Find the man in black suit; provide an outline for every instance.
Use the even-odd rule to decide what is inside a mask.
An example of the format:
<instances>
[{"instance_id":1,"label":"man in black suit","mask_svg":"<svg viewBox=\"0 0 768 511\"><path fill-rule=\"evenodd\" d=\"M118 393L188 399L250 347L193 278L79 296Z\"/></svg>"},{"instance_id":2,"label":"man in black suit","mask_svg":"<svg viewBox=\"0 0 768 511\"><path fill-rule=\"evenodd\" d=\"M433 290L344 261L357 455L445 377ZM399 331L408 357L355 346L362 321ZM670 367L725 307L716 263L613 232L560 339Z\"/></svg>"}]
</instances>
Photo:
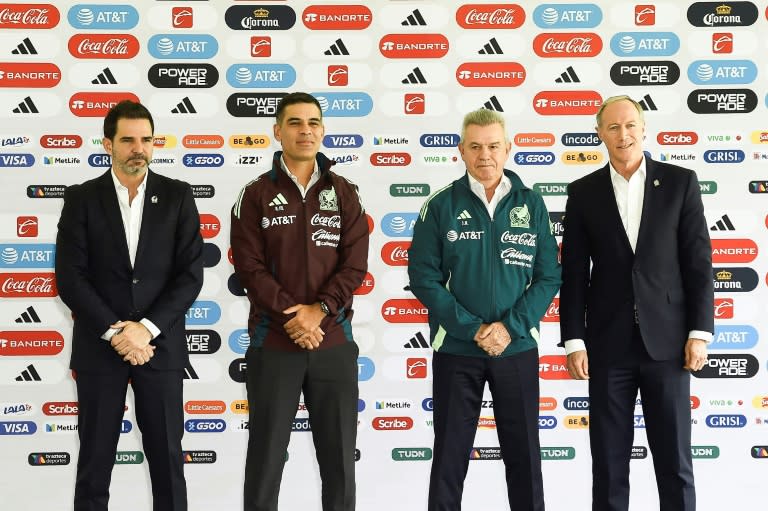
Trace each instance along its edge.
<instances>
[{"instance_id":1,"label":"man in black suit","mask_svg":"<svg viewBox=\"0 0 768 511\"><path fill-rule=\"evenodd\" d=\"M188 360L185 338L185 314L201 289L203 278L202 251L199 216L189 184L149 172L148 165L152 157L154 124L150 112L141 104L123 100L105 116L103 147L113 160L111 170L94 179L67 188L57 234L56 253L56 278L60 296L74 316L70 367L75 371L79 405L78 430L80 445L74 500L74 511L107 511L109 488L122 421L128 382L132 384L135 400L135 413L149 467L155 511L179 511L188 509L181 446L183 431L183 372Z\"/></svg>"},{"instance_id":2,"label":"man in black suit","mask_svg":"<svg viewBox=\"0 0 768 511\"><path fill-rule=\"evenodd\" d=\"M561 337L565 345L569 374L576 379L589 379L590 407L590 440L593 463L593 511L627 510L629 502L629 464L634 432L634 410L638 389L641 395L647 438L653 458L661 511L694 511L695 493L691 454L690 372L702 369L713 330L713 285L710 241L696 174L692 170L654 161L642 152L645 127L641 105L625 96L607 98L597 114L597 133L609 153L609 164L569 185L562 248L563 282L560 295Z\"/></svg>"}]
</instances>

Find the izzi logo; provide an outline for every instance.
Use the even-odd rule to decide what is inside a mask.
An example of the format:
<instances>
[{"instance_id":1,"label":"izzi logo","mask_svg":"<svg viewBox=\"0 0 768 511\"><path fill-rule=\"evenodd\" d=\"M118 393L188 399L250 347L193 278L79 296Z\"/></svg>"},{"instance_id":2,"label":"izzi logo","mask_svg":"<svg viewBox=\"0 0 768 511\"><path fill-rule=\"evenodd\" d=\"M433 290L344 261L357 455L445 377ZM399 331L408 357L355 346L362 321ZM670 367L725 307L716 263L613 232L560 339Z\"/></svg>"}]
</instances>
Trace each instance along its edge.
<instances>
[{"instance_id":1,"label":"izzi logo","mask_svg":"<svg viewBox=\"0 0 768 511\"><path fill-rule=\"evenodd\" d=\"M148 71L148 79L151 85L157 88L210 88L217 84L219 79L219 74L217 68L210 64L173 63L175 64L153 64Z\"/></svg>"},{"instance_id":2,"label":"izzi logo","mask_svg":"<svg viewBox=\"0 0 768 511\"><path fill-rule=\"evenodd\" d=\"M673 32L618 32L611 38L610 45L611 51L618 56L640 57L669 56L676 54L680 48L680 41L678 36Z\"/></svg>"},{"instance_id":3,"label":"izzi logo","mask_svg":"<svg viewBox=\"0 0 768 511\"><path fill-rule=\"evenodd\" d=\"M690 64L687 73L689 80L696 85L723 85L746 84L752 83L757 77L758 72L756 64L750 60L697 60Z\"/></svg>"},{"instance_id":4,"label":"izzi logo","mask_svg":"<svg viewBox=\"0 0 768 511\"><path fill-rule=\"evenodd\" d=\"M695 2L688 7L687 14L687 18L690 24L697 27L749 26L755 23L758 17L758 9L752 2L742 1L735 2Z\"/></svg>"},{"instance_id":5,"label":"izzi logo","mask_svg":"<svg viewBox=\"0 0 768 511\"><path fill-rule=\"evenodd\" d=\"M756 93L750 89L727 89L723 90L709 89L695 89L689 95L687 101L688 106L691 111L698 114L713 114L746 113L753 111L757 107L758 99Z\"/></svg>"},{"instance_id":6,"label":"izzi logo","mask_svg":"<svg viewBox=\"0 0 768 511\"><path fill-rule=\"evenodd\" d=\"M92 4L79 4L72 7L69 11L67 17L69 23L74 29L89 30L129 30L135 27L138 23L139 19L139 15L136 9L130 5L120 5L110 4L106 5Z\"/></svg>"},{"instance_id":7,"label":"izzi logo","mask_svg":"<svg viewBox=\"0 0 768 511\"><path fill-rule=\"evenodd\" d=\"M620 61L613 64L610 70L610 75L611 79L615 84L625 86L650 85L670 85L676 83L680 76L680 70L676 63L669 61Z\"/></svg>"},{"instance_id":8,"label":"izzi logo","mask_svg":"<svg viewBox=\"0 0 768 511\"><path fill-rule=\"evenodd\" d=\"M218 41L213 36L206 34L156 34L151 37L147 44L147 49L152 57L159 59L200 59L205 60L213 58L218 52Z\"/></svg>"},{"instance_id":9,"label":"izzi logo","mask_svg":"<svg viewBox=\"0 0 768 511\"><path fill-rule=\"evenodd\" d=\"M290 64L234 64L227 69L226 76L228 84L235 88L287 88L293 85L296 80L296 71Z\"/></svg>"},{"instance_id":10,"label":"izzi logo","mask_svg":"<svg viewBox=\"0 0 768 511\"><path fill-rule=\"evenodd\" d=\"M755 356L748 354L709 354L707 361L703 368L699 371L695 371L690 374L698 378L750 378L756 375L759 370L759 363Z\"/></svg>"},{"instance_id":11,"label":"izzi logo","mask_svg":"<svg viewBox=\"0 0 768 511\"><path fill-rule=\"evenodd\" d=\"M601 9L596 4L541 4L533 11L533 21L539 28L556 29L576 28L579 29L597 27L601 22L603 17Z\"/></svg>"},{"instance_id":12,"label":"izzi logo","mask_svg":"<svg viewBox=\"0 0 768 511\"><path fill-rule=\"evenodd\" d=\"M325 135L322 141L323 145L328 148L357 148L363 146L363 137L358 134L339 134L337 135Z\"/></svg>"},{"instance_id":13,"label":"izzi logo","mask_svg":"<svg viewBox=\"0 0 768 511\"><path fill-rule=\"evenodd\" d=\"M229 113L235 117L265 117L274 118L278 104L287 93L282 92L280 93L237 93L230 95L227 99L226 106Z\"/></svg>"},{"instance_id":14,"label":"izzi logo","mask_svg":"<svg viewBox=\"0 0 768 511\"><path fill-rule=\"evenodd\" d=\"M293 27L296 21L296 13L292 8L284 5L235 5L228 8L225 13L225 21L228 27L234 30L287 30Z\"/></svg>"}]
</instances>

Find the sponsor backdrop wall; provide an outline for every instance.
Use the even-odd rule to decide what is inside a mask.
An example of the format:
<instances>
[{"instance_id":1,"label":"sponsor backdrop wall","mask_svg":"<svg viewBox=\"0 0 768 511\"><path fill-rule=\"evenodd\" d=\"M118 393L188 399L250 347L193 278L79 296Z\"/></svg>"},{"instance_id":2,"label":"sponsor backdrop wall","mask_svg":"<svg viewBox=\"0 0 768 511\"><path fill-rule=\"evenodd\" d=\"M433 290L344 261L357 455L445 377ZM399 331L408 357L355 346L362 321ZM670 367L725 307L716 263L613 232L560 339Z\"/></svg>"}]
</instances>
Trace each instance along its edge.
<instances>
[{"instance_id":1,"label":"sponsor backdrop wall","mask_svg":"<svg viewBox=\"0 0 768 511\"><path fill-rule=\"evenodd\" d=\"M264 170L276 145L272 133L274 107L286 91L303 90L316 94L323 108L327 131L322 150L337 160L336 170L359 184L372 228L369 273L355 300L355 332L360 348L359 371L358 509L367 510L424 510L432 443L431 371L425 310L409 291L406 267L413 222L425 197L464 172L456 147L462 115L481 106L505 115L514 147L507 165L544 196L560 237L566 184L606 163L606 152L594 135L594 114L605 96L626 92L643 104L648 125L645 146L652 157L696 169L713 241L716 330L708 366L692 380L693 451L701 510L764 509L764 485L768 471L768 351L759 337L768 333L760 321L766 314L766 194L768 190L768 124L766 120L766 2L721 2L467 3L428 1L324 2L162 1L81 3L58 0L54 3L0 3L0 350L0 498L3 510L66 509L71 501L77 450L75 387L68 369L71 318L57 296L53 271L56 225L66 186L97 176L111 165L101 146L101 118L114 101L140 98L156 116L155 170L193 184L206 245L205 287L185 318L191 365L186 369L184 449L191 510L240 508L247 422L244 385L247 301L233 274L229 245L229 210L240 187ZM540 352L542 453L547 506L553 510L589 508L590 482L587 385L568 379L559 342L557 298L542 320ZM484 401L465 492L465 510L502 509L507 501L490 396ZM130 392L112 483L112 510L150 509L148 476ZM319 483L305 409L299 406L287 458L280 509L319 510ZM639 399L632 466L632 510L649 510L658 506Z\"/></svg>"}]
</instances>

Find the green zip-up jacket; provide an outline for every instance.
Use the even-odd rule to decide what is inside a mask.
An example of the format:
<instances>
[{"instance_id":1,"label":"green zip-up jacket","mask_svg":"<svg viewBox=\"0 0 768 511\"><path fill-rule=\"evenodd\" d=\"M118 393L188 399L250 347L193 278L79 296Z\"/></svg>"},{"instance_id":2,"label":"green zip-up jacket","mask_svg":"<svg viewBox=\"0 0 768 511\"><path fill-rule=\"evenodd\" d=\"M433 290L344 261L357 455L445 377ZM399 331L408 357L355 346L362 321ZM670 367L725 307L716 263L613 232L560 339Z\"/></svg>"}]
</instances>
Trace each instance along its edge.
<instances>
[{"instance_id":1,"label":"green zip-up jacket","mask_svg":"<svg viewBox=\"0 0 768 511\"><path fill-rule=\"evenodd\" d=\"M501 321L506 327L512 340L501 356L506 356L536 348L539 340L539 322L561 285L561 272L556 241L552 233L548 212L541 196L524 185L515 172L505 169L505 175L511 180L512 189L497 205L493 218L489 217L486 206L472 191L466 174L431 196L424 204L415 225L408 266L411 290L429 311L430 337L434 350L450 354L489 357L473 340L481 324Z\"/></svg>"}]
</instances>

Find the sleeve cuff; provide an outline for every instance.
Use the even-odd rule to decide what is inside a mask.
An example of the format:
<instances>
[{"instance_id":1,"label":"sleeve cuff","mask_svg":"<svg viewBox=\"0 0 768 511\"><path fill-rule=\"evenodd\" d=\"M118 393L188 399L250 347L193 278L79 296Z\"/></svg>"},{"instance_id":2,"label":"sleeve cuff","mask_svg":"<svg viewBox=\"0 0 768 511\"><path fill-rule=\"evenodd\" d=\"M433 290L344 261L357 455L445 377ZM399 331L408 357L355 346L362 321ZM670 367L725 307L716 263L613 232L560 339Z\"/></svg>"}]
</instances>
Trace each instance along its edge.
<instances>
[{"instance_id":1,"label":"sleeve cuff","mask_svg":"<svg viewBox=\"0 0 768 511\"><path fill-rule=\"evenodd\" d=\"M565 341L564 345L566 356L577 351L585 351L586 349L585 343L583 339L571 339Z\"/></svg>"},{"instance_id":2,"label":"sleeve cuff","mask_svg":"<svg viewBox=\"0 0 768 511\"><path fill-rule=\"evenodd\" d=\"M713 342L713 334L707 331L691 330L688 335L689 339L695 338L696 339L700 339L706 342L707 346Z\"/></svg>"},{"instance_id":3,"label":"sleeve cuff","mask_svg":"<svg viewBox=\"0 0 768 511\"><path fill-rule=\"evenodd\" d=\"M159 328L147 318L140 319L140 323L144 325L151 334L153 339L157 338L161 332Z\"/></svg>"},{"instance_id":4,"label":"sleeve cuff","mask_svg":"<svg viewBox=\"0 0 768 511\"><path fill-rule=\"evenodd\" d=\"M119 329L109 328L105 333L101 335L101 339L102 339L108 342L112 340L110 339L122 329Z\"/></svg>"}]
</instances>

